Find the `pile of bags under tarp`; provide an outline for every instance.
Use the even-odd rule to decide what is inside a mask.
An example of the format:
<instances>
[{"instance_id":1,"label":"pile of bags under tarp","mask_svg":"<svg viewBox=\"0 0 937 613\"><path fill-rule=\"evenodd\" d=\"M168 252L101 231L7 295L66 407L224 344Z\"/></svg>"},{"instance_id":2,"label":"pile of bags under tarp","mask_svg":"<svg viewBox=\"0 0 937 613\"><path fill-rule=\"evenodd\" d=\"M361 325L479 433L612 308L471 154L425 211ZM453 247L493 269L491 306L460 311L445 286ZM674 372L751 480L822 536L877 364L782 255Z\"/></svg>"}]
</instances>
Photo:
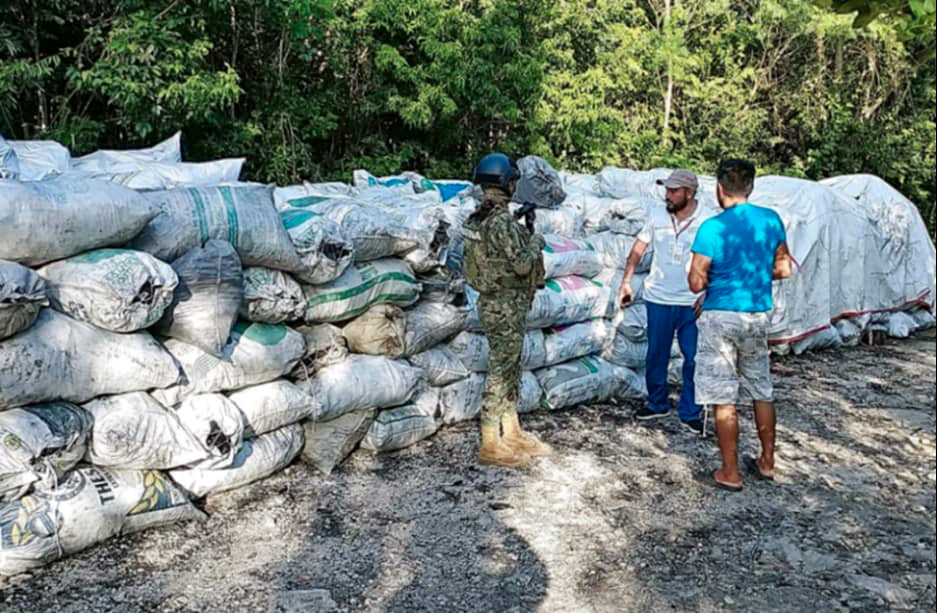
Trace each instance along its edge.
<instances>
[{"instance_id":1,"label":"pile of bags under tarp","mask_svg":"<svg viewBox=\"0 0 937 613\"><path fill-rule=\"evenodd\" d=\"M462 224L477 204L474 188L464 181L434 181L410 172L384 178L356 170L352 184L328 183L275 187L242 182L229 162L182 163L178 135L147 150L101 151L75 159L56 142L0 141L0 447L0 574L19 573L118 534L202 515L190 501L266 477L298 458L327 474L357 447L381 452L406 447L480 411L490 351L475 309L478 294L461 280ZM627 256L651 206L662 206L662 193L653 180L667 173L607 169L597 175L558 174L540 158L522 158L519 200L538 203L537 228L545 235L546 286L536 292L528 317L519 400L521 411L560 409L616 397L642 396L647 317L636 276L637 301L624 310L614 304ZM760 179L754 199L780 210L801 275L775 285L774 338L781 347L858 342L858 335L875 325L898 337L933 322L934 249L912 204L872 178L839 178L828 186L789 179ZM711 189L700 196L712 208Z\"/></svg>"}]
</instances>

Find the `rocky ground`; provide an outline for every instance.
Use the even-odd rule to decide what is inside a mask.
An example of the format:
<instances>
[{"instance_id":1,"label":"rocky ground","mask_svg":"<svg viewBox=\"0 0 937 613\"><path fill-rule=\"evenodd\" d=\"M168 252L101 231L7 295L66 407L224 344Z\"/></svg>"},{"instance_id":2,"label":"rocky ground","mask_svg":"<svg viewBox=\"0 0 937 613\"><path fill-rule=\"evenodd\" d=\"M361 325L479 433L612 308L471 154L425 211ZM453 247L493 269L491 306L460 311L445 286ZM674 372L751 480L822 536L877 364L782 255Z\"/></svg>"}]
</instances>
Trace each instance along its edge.
<instances>
[{"instance_id":1,"label":"rocky ground","mask_svg":"<svg viewBox=\"0 0 937 613\"><path fill-rule=\"evenodd\" d=\"M475 424L446 428L429 440L398 453L376 456L359 450L328 478L298 464L261 483L207 500L208 521L171 526L116 539L27 575L1 580L0 611L440 611L521 612L913 610L935 610L935 338L932 330L908 340L780 359L774 364L779 412L778 480L771 484L748 477L744 491L735 495L713 488L709 475L718 462L714 438L696 439L672 420L650 426L633 421L636 404L588 407L527 417L525 422L559 450L526 473L477 467ZM750 415L742 413L742 451L753 454L757 444Z\"/></svg>"}]
</instances>

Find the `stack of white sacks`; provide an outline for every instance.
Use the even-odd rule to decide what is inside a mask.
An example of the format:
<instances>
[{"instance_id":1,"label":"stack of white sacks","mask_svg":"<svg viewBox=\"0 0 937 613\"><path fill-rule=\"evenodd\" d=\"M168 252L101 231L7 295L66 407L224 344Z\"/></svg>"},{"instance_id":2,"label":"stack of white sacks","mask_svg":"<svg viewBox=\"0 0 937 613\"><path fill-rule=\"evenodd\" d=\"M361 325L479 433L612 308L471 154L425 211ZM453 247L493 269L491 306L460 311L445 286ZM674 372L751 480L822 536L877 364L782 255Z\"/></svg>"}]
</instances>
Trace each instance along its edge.
<instances>
[{"instance_id":1,"label":"stack of white sacks","mask_svg":"<svg viewBox=\"0 0 937 613\"><path fill-rule=\"evenodd\" d=\"M480 411L489 351L473 307L477 294L461 281L461 225L477 204L472 186L461 181L430 181L414 173L378 178L359 170L351 183L307 184L280 188L237 181L242 160L190 164L182 162L178 135L147 150L97 152L77 159L56 143L0 140L0 510L0 574L17 574L121 533L203 515L190 501L267 477L298 457L327 474L357 446L380 452L407 447L447 424L475 418ZM650 206L662 206L655 179L667 173L607 169L597 175L562 175L559 207L538 211L537 227L545 236L546 287L537 291L528 318L520 396L521 410L556 409L645 393L646 314L640 301L623 311L615 304L624 262ZM800 270L795 278L776 285L775 336L779 347L857 342L861 331L875 325L899 337L933 322L934 248L913 205L878 180L863 177L834 179L831 186L780 178L759 179L760 201L781 211Z\"/></svg>"}]
</instances>

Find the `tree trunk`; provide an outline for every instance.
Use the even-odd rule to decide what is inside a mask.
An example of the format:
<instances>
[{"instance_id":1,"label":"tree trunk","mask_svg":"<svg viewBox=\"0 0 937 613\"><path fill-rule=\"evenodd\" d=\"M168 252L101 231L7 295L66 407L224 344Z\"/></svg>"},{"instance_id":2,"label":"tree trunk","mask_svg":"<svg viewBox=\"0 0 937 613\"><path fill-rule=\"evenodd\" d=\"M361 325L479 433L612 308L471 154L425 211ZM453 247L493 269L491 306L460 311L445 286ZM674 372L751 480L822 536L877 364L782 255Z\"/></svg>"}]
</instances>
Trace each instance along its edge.
<instances>
[{"instance_id":1,"label":"tree trunk","mask_svg":"<svg viewBox=\"0 0 937 613\"><path fill-rule=\"evenodd\" d=\"M669 142L669 127L672 110L674 81L673 83L673 61L672 57L668 57L667 62L667 85L664 97L663 138ZM666 37L670 24L672 5L672 0L665 0L665 12L663 28Z\"/></svg>"}]
</instances>

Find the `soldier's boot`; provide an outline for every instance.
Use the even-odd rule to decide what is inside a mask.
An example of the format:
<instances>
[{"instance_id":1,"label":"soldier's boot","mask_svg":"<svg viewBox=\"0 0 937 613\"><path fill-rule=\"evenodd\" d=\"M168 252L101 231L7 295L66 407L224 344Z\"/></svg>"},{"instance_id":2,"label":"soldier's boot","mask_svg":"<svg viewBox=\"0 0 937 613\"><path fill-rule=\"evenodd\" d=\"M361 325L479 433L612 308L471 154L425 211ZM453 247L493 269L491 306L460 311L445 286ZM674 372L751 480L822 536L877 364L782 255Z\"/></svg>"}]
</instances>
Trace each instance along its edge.
<instances>
[{"instance_id":1,"label":"soldier's boot","mask_svg":"<svg viewBox=\"0 0 937 613\"><path fill-rule=\"evenodd\" d=\"M553 449L547 444L541 441L534 435L523 431L520 426L518 414L514 412L502 416L502 425L504 433L502 439L505 444L532 457L546 456L553 453Z\"/></svg>"},{"instance_id":2,"label":"soldier's boot","mask_svg":"<svg viewBox=\"0 0 937 613\"><path fill-rule=\"evenodd\" d=\"M530 456L505 444L502 440L499 425L481 427L481 445L479 455L480 463L486 465L494 465L515 468L523 468L530 464Z\"/></svg>"}]
</instances>

